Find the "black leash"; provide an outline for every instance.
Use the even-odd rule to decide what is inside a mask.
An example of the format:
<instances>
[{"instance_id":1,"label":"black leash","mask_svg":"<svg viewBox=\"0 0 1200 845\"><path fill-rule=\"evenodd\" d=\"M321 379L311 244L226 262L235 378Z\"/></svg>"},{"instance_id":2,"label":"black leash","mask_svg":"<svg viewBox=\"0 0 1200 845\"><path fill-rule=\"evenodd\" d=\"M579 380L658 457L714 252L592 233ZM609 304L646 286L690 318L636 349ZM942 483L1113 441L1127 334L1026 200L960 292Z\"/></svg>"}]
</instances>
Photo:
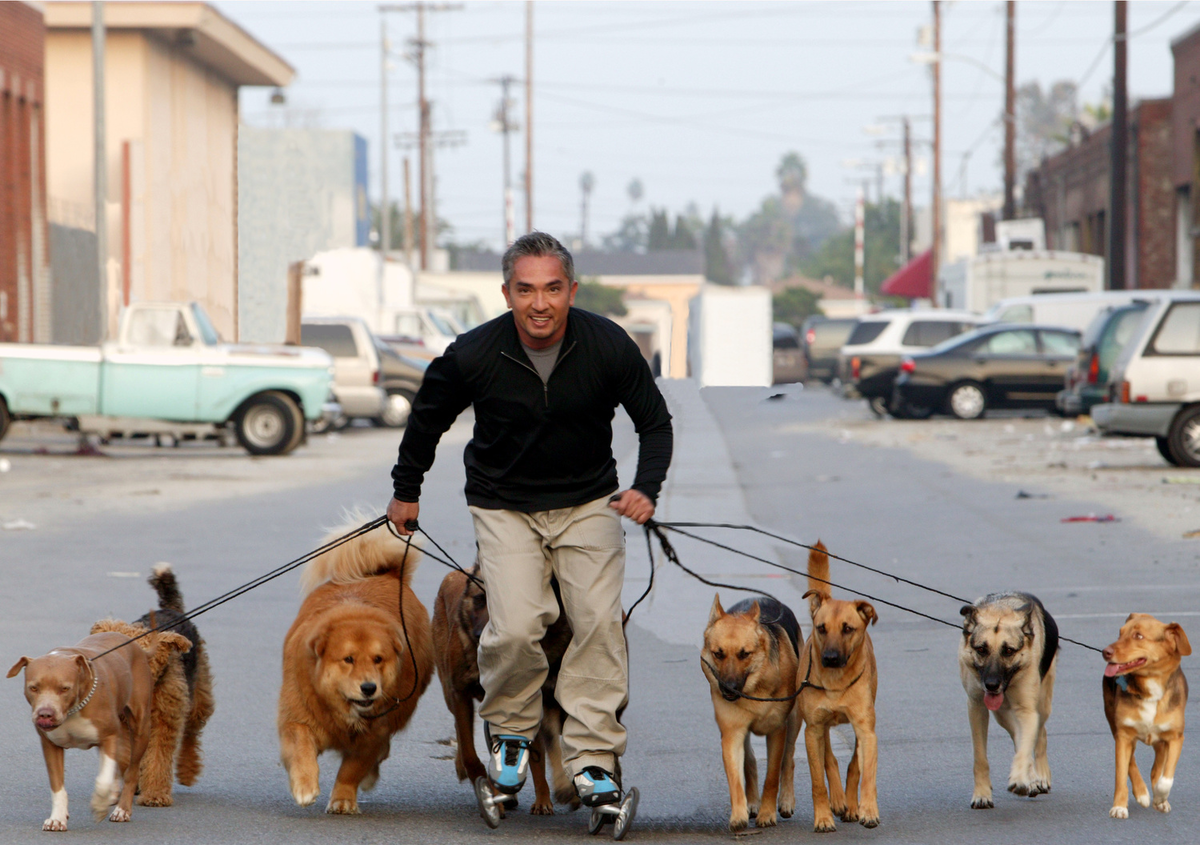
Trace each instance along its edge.
<instances>
[{"instance_id":1,"label":"black leash","mask_svg":"<svg viewBox=\"0 0 1200 845\"><path fill-rule=\"evenodd\" d=\"M717 528L750 531L774 538L786 543L811 550L815 547L751 526L723 523L677 522L667 523L650 519L644 526L648 536L652 531L661 544L666 541L662 529L669 530L690 538L799 576L811 579L882 604L962 631L962 623L954 623L890 601L823 579L812 576L805 572L684 530L683 527ZM968 605L974 602L911 580L826 552L829 557L895 580ZM720 584L706 580L680 563L673 549L667 554L668 542L663 549L669 559L690 575L708 585L766 594L749 588ZM1098 653L1104 650L1064 636L1060 633L1058 639Z\"/></svg>"},{"instance_id":2,"label":"black leash","mask_svg":"<svg viewBox=\"0 0 1200 845\"><path fill-rule=\"evenodd\" d=\"M411 689L404 698L394 699L393 705L380 713L362 716L363 720L370 721L380 718L393 712L413 696L420 682L420 674L406 627L403 604L404 592L404 571L412 541L412 534L401 536L395 530L389 519L386 524L393 535L405 541L405 548L399 570L398 607L402 630L405 640L405 646L410 655L413 671L413 681ZM406 530L415 531L420 527L415 519L405 523Z\"/></svg>"}]
</instances>

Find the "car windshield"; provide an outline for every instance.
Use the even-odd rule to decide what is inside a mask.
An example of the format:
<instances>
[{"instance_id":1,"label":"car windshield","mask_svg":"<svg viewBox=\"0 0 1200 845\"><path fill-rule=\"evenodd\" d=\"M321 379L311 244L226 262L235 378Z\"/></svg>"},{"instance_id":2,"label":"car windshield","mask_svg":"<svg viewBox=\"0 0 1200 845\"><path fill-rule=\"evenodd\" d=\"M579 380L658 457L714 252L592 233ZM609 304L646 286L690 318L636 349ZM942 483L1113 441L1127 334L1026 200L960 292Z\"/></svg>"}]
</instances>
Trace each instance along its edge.
<instances>
[{"instance_id":1,"label":"car windshield","mask_svg":"<svg viewBox=\"0 0 1200 845\"><path fill-rule=\"evenodd\" d=\"M932 347L927 350L930 355L943 353L961 346L970 344L977 340L983 334L987 332L976 329L955 336L941 342Z\"/></svg>"},{"instance_id":2,"label":"car windshield","mask_svg":"<svg viewBox=\"0 0 1200 845\"><path fill-rule=\"evenodd\" d=\"M211 346L217 345L220 341L220 336L213 326L205 310L197 303L191 303L191 308L193 315L205 344Z\"/></svg>"},{"instance_id":3,"label":"car windshield","mask_svg":"<svg viewBox=\"0 0 1200 845\"><path fill-rule=\"evenodd\" d=\"M454 337L461 333L459 329L453 324L452 320L447 318L440 314L431 310L427 312L430 319L441 334Z\"/></svg>"},{"instance_id":4,"label":"car windshield","mask_svg":"<svg viewBox=\"0 0 1200 845\"><path fill-rule=\"evenodd\" d=\"M880 320L862 321L858 323L850 334L845 345L851 346L869 343L877 338L889 324L890 320Z\"/></svg>"}]
</instances>

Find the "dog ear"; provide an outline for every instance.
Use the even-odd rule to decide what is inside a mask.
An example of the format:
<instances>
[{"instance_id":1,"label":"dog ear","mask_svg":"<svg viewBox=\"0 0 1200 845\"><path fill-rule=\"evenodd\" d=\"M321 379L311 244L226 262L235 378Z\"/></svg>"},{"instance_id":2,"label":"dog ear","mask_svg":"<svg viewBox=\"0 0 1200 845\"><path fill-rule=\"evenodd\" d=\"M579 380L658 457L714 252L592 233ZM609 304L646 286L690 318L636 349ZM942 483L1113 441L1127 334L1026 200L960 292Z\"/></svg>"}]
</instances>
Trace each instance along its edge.
<instances>
[{"instance_id":1,"label":"dog ear","mask_svg":"<svg viewBox=\"0 0 1200 845\"><path fill-rule=\"evenodd\" d=\"M7 674L7 678L11 678L15 676L26 666L30 663L30 659L23 655L12 667Z\"/></svg>"},{"instance_id":2,"label":"dog ear","mask_svg":"<svg viewBox=\"0 0 1200 845\"><path fill-rule=\"evenodd\" d=\"M810 605L810 613L814 615L820 607L822 603L822 595L820 590L812 589L803 594L802 599L809 599Z\"/></svg>"},{"instance_id":3,"label":"dog ear","mask_svg":"<svg viewBox=\"0 0 1200 845\"><path fill-rule=\"evenodd\" d=\"M751 610L749 614L750 620L757 623L761 620L761 607L758 600L754 600L752 603Z\"/></svg>"},{"instance_id":4,"label":"dog ear","mask_svg":"<svg viewBox=\"0 0 1200 845\"><path fill-rule=\"evenodd\" d=\"M1176 653L1181 656L1187 656L1191 654L1192 650L1186 634L1178 623L1173 622L1166 625L1166 632L1167 638L1173 642Z\"/></svg>"},{"instance_id":5,"label":"dog ear","mask_svg":"<svg viewBox=\"0 0 1200 845\"><path fill-rule=\"evenodd\" d=\"M873 625L877 622L878 618L877 614L873 606L868 602L863 600L855 601L857 611L863 619L865 623Z\"/></svg>"},{"instance_id":6,"label":"dog ear","mask_svg":"<svg viewBox=\"0 0 1200 845\"><path fill-rule=\"evenodd\" d=\"M719 599L719 594L716 594L710 610L710 615L708 623L710 625L722 618L726 615Z\"/></svg>"},{"instance_id":7,"label":"dog ear","mask_svg":"<svg viewBox=\"0 0 1200 845\"><path fill-rule=\"evenodd\" d=\"M309 640L308 645L313 654L319 659L323 658L324 653L328 642L328 632L325 630L320 630L313 635Z\"/></svg>"}]
</instances>

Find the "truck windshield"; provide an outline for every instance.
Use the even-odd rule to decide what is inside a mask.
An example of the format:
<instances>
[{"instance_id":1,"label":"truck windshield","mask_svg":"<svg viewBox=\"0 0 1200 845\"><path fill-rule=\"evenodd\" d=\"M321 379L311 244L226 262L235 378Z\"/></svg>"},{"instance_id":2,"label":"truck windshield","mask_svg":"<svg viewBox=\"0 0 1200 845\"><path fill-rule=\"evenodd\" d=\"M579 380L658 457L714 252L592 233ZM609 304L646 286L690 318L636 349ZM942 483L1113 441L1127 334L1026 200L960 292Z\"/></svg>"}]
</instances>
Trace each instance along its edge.
<instances>
[{"instance_id":1,"label":"truck windshield","mask_svg":"<svg viewBox=\"0 0 1200 845\"><path fill-rule=\"evenodd\" d=\"M191 303L192 313L205 344L211 346L217 345L220 341L220 336L213 326L208 316L201 305L197 303Z\"/></svg>"}]
</instances>

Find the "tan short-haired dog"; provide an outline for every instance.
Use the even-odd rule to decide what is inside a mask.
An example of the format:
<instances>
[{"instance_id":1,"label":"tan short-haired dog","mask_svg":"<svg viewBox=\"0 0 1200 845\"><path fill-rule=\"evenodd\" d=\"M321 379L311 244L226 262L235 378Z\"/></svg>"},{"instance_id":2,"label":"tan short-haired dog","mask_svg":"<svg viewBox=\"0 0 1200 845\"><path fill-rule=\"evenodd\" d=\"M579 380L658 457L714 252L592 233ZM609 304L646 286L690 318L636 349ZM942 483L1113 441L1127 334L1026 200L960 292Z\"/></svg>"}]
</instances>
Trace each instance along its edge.
<instances>
[{"instance_id":1,"label":"tan short-haired dog","mask_svg":"<svg viewBox=\"0 0 1200 845\"><path fill-rule=\"evenodd\" d=\"M1181 657L1190 655L1192 650L1186 634L1177 623L1164 624L1149 614L1132 613L1121 628L1118 640L1103 650L1107 664L1102 684L1105 713L1116 743L1116 781L1111 818L1128 818L1128 781L1132 781L1135 798L1142 807L1149 807L1151 797L1136 765L1133 752L1137 741L1153 746L1156 753L1151 773L1154 808L1164 813L1170 812L1169 795L1183 742L1188 683L1180 667Z\"/></svg>"},{"instance_id":2,"label":"tan short-haired dog","mask_svg":"<svg viewBox=\"0 0 1200 845\"><path fill-rule=\"evenodd\" d=\"M819 541L810 553L808 563L809 589L804 596L810 600L813 629L800 655L800 676L799 713L805 724L805 740L812 785L815 831L835 831L834 813L847 822L857 821L870 829L880 824L876 788L877 748L875 729L875 701L878 681L873 645L866 628L879 619L872 605L864 600L846 601L833 599L829 582L829 563L826 547ZM848 766L844 793L829 739L830 727L849 722L855 731L855 751Z\"/></svg>"},{"instance_id":3,"label":"tan short-haired dog","mask_svg":"<svg viewBox=\"0 0 1200 845\"><path fill-rule=\"evenodd\" d=\"M709 681L715 718L721 733L722 755L731 797L730 830L744 830L753 814L758 828L777 824L777 815L790 818L795 808L794 781L794 750L800 724L795 705L799 625L791 609L769 597L741 601L725 612L717 595L712 605L701 657L702 670ZM749 735L767 736L768 759L760 806L758 791L757 766Z\"/></svg>"},{"instance_id":4,"label":"tan short-haired dog","mask_svg":"<svg viewBox=\"0 0 1200 845\"><path fill-rule=\"evenodd\" d=\"M97 822L107 815L112 822L129 821L141 760L149 743L151 707L154 682L145 651L135 645L122 646L130 642L128 637L112 632L91 635L72 647L56 649L38 658L21 657L6 674L10 679L25 669L24 691L42 747L52 791L52 812L43 824L43 831L66 831L68 820L68 798L64 783L64 748L86 749L99 746L100 766L90 805ZM118 790L118 774L124 786Z\"/></svg>"}]
</instances>

